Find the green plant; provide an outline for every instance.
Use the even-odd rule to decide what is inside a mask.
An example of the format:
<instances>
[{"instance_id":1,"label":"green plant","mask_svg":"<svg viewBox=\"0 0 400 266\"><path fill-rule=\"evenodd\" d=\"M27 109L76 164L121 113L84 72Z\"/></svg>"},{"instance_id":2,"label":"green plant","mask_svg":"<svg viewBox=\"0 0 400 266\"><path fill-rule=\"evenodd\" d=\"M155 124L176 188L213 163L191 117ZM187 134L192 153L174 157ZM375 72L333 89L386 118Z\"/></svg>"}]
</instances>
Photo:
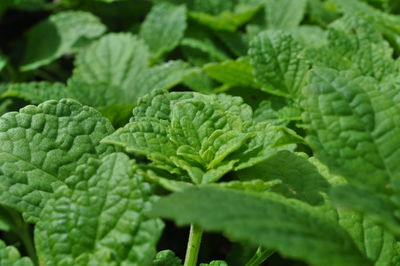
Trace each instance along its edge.
<instances>
[{"instance_id":1,"label":"green plant","mask_svg":"<svg viewBox=\"0 0 400 266\"><path fill-rule=\"evenodd\" d=\"M0 227L0 265L134 265L147 266L242 265L249 266L300 263L329 266L356 265L400 265L400 165L400 103L399 60L400 8L396 1L326 0L230 0L204 1L168 0L137 1L121 0L63 0L59 1L25 0L0 3L0 13L6 23L20 23L19 14L41 21L29 28L20 28L25 36L7 37L0 47ZM187 242L180 239L182 232L166 220L172 220L179 226L190 226ZM210 232L218 233L217 248L208 238Z\"/></svg>"}]
</instances>

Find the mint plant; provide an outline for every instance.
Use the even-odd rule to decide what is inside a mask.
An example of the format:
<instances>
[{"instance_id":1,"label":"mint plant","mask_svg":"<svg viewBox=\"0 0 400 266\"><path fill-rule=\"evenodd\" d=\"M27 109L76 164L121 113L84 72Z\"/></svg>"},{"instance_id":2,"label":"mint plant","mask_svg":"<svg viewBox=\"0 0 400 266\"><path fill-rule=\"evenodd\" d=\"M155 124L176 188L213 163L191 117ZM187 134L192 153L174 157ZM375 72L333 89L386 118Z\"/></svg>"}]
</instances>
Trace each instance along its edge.
<instances>
[{"instance_id":1,"label":"mint plant","mask_svg":"<svg viewBox=\"0 0 400 266\"><path fill-rule=\"evenodd\" d=\"M8 0L0 3L0 28L2 35L0 46L0 265L51 265L226 266L291 265L295 263L326 266L358 265L393 266L400 265L399 166L400 157L399 38L400 6L397 1L347 0L217 0L213 1L161 0L132 1L126 0L64 0L56 1L30 0L16 1Z\"/></svg>"}]
</instances>

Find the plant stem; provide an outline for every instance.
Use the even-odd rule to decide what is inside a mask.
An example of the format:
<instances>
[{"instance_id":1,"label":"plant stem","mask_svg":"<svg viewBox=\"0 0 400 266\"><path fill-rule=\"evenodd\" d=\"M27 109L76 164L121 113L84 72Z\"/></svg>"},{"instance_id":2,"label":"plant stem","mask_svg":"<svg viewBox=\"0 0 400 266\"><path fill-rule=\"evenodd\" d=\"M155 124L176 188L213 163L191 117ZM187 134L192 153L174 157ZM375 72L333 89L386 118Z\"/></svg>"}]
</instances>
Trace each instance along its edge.
<instances>
[{"instance_id":1,"label":"plant stem","mask_svg":"<svg viewBox=\"0 0 400 266\"><path fill-rule=\"evenodd\" d=\"M196 266L197 264L197 260L201 242L203 231L201 228L193 224L191 224L188 242L187 247L186 255L185 259L184 266Z\"/></svg>"},{"instance_id":2,"label":"plant stem","mask_svg":"<svg viewBox=\"0 0 400 266\"><path fill-rule=\"evenodd\" d=\"M258 266L262 263L269 257L274 253L274 250L266 248L260 247L259 247L254 255L246 264L246 266Z\"/></svg>"}]
</instances>

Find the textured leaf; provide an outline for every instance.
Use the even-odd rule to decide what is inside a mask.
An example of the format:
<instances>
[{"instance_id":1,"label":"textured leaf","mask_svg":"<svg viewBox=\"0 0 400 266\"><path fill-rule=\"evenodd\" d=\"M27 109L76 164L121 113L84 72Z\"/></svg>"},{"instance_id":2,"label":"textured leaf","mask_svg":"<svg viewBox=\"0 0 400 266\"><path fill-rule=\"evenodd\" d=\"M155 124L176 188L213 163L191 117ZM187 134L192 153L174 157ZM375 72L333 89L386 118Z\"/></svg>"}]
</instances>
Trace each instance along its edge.
<instances>
[{"instance_id":1,"label":"textured leaf","mask_svg":"<svg viewBox=\"0 0 400 266\"><path fill-rule=\"evenodd\" d=\"M331 194L332 198L334 202L340 205L347 206L351 208L364 213L368 216L374 221L384 225L397 235L400 233L400 228L399 219L395 216L396 206L390 200L387 196L375 193L367 189L359 188L349 185L343 185L334 188Z\"/></svg>"},{"instance_id":2,"label":"textured leaf","mask_svg":"<svg viewBox=\"0 0 400 266\"><path fill-rule=\"evenodd\" d=\"M66 53L70 53L74 45L79 40L83 38L90 39L96 38L105 32L105 27L98 18L89 13L80 11L66 11L51 16L46 20L36 25L27 32L27 48L24 55L21 67L22 71L32 70L49 63Z\"/></svg>"},{"instance_id":3,"label":"textured leaf","mask_svg":"<svg viewBox=\"0 0 400 266\"><path fill-rule=\"evenodd\" d=\"M390 191L389 183L400 179L400 170L398 162L400 158L400 151L396 148L400 146L400 128L397 121L400 121L400 109L395 97L396 91L392 89L378 89L376 84L370 80L366 79L355 78L345 72L339 72L327 69L318 69L311 72L310 77L310 85L303 90L305 97L303 104L305 111L305 121L309 126L309 134L307 139L319 159L336 172L341 173L351 181L370 186L381 191Z\"/></svg>"},{"instance_id":4,"label":"textured leaf","mask_svg":"<svg viewBox=\"0 0 400 266\"><path fill-rule=\"evenodd\" d=\"M231 60L225 61L221 63L211 63L204 66L204 69L207 74L214 79L225 84L236 86L246 86L251 87L258 88L253 73L252 74L253 69L248 60L246 59L239 59L237 60Z\"/></svg>"},{"instance_id":5,"label":"textured leaf","mask_svg":"<svg viewBox=\"0 0 400 266\"><path fill-rule=\"evenodd\" d=\"M303 18L307 2L306 0L278 0L280 1L272 0L265 0L265 16L267 27L270 29L293 29L299 25Z\"/></svg>"},{"instance_id":6,"label":"textured leaf","mask_svg":"<svg viewBox=\"0 0 400 266\"><path fill-rule=\"evenodd\" d=\"M0 139L2 144L0 150L0 202L21 212L28 221L37 221L38 216L45 203L51 196L55 188L66 181L78 165L85 163L91 157L98 158L115 150L113 147L99 143L101 139L113 132L113 128L109 121L104 118L95 110L71 100L62 100L58 102L49 101L37 106L28 106L17 112L7 113L0 118Z\"/></svg>"},{"instance_id":7,"label":"textured leaf","mask_svg":"<svg viewBox=\"0 0 400 266\"><path fill-rule=\"evenodd\" d=\"M0 240L0 265L9 266L32 266L34 265L30 259L26 257L21 257L18 251L15 247L11 246L7 246L4 242Z\"/></svg>"},{"instance_id":8,"label":"textured leaf","mask_svg":"<svg viewBox=\"0 0 400 266\"><path fill-rule=\"evenodd\" d=\"M208 13L213 14L218 14L224 11L228 10L232 10L235 1L215 0L163 0L151 0L156 3L160 2L165 1L176 4L185 4L188 8L190 10Z\"/></svg>"},{"instance_id":9,"label":"textured leaf","mask_svg":"<svg viewBox=\"0 0 400 266\"><path fill-rule=\"evenodd\" d=\"M339 223L349 233L356 244L365 256L375 262L375 265L392 265L391 262L396 254L396 241L394 235L389 232L380 222L371 215L359 212L360 202L363 202L368 209L373 210L374 200L370 198L371 192L364 192L356 190L352 191L352 187L347 185L345 179L340 176L331 174L326 166L314 158L309 159L318 169L320 173L332 186L334 203L331 203L331 198L326 198L326 203L321 208L321 212ZM363 196L353 204L352 198L356 199L359 196ZM339 194L335 193L339 190L344 189ZM340 206L334 206L336 202ZM388 205L381 209L387 209ZM376 197L375 200L382 201ZM336 195L338 196L339 200L336 199ZM345 201L350 198L349 202ZM385 205L383 199L382 203Z\"/></svg>"},{"instance_id":10,"label":"textured leaf","mask_svg":"<svg viewBox=\"0 0 400 266\"><path fill-rule=\"evenodd\" d=\"M274 186L271 190L287 197L301 200L310 204L315 205L323 203L322 192L327 192L330 186L323 176L319 172L317 168L305 158L287 151L282 151L272 156L264 162L244 170L238 172L239 178L246 180L251 180L255 178L259 178L265 181L272 180L281 180L281 183Z\"/></svg>"},{"instance_id":11,"label":"textured leaf","mask_svg":"<svg viewBox=\"0 0 400 266\"><path fill-rule=\"evenodd\" d=\"M189 12L189 17L197 22L210 28L216 30L236 31L238 27L249 21L259 10L260 6L239 5L235 7L234 12L228 11L224 11L216 15L212 15L207 13L199 12Z\"/></svg>"},{"instance_id":12,"label":"textured leaf","mask_svg":"<svg viewBox=\"0 0 400 266\"><path fill-rule=\"evenodd\" d=\"M250 48L249 53L255 76L259 83L265 91L282 96L289 97L296 97L304 84L305 80L305 75L308 70L308 65L302 57L303 51L297 42L288 34L281 31L267 31L261 33L254 38L250 44Z\"/></svg>"},{"instance_id":13,"label":"textured leaf","mask_svg":"<svg viewBox=\"0 0 400 266\"><path fill-rule=\"evenodd\" d=\"M190 178L194 183L211 183L216 181L229 171L249 167L265 159L280 150L293 148L298 139L294 132L282 127L276 127L263 123L252 125L252 109L243 102L241 98L224 95L205 95L189 92L176 92L170 93L160 90L142 98L138 105L133 111L133 116L130 123L104 139L103 142L120 146L129 152L134 152L144 155L153 162L153 166L175 174L186 172L186 176L181 174L180 177ZM175 185L163 183L165 185L175 187Z\"/></svg>"},{"instance_id":14,"label":"textured leaf","mask_svg":"<svg viewBox=\"0 0 400 266\"><path fill-rule=\"evenodd\" d=\"M169 250L164 250L159 252L158 252L155 259L154 258L153 265L156 266L182 266L181 259L176 256L173 251Z\"/></svg>"},{"instance_id":15,"label":"textured leaf","mask_svg":"<svg viewBox=\"0 0 400 266\"><path fill-rule=\"evenodd\" d=\"M151 188L134 169L132 163L125 154L116 153L106 156L102 160L92 159L86 164L78 168L76 175L69 178L79 180L73 191L65 186L61 187L56 191L52 200L47 203L36 226L35 239L38 250L39 262L44 265L88 265L94 261L100 263L90 265L109 265L103 258L99 258L99 254L111 258L113 262L119 265L151 265L156 252L155 247L163 227L162 222L158 219L145 218L142 212L147 210L154 199L151 195Z\"/></svg>"},{"instance_id":16,"label":"textured leaf","mask_svg":"<svg viewBox=\"0 0 400 266\"><path fill-rule=\"evenodd\" d=\"M135 82L145 70L148 66L149 54L147 47L141 40L129 34L108 34L80 53L76 60L73 76L69 81L69 86L72 94L83 103L95 106L103 106L115 104L134 104L136 99L146 92L140 91L142 87L137 87Z\"/></svg>"},{"instance_id":17,"label":"textured leaf","mask_svg":"<svg viewBox=\"0 0 400 266\"><path fill-rule=\"evenodd\" d=\"M155 5L148 14L145 20L141 25L140 36L146 43L149 47L155 58L157 58L163 54L175 48L183 36L186 26L186 8L183 6L178 6L162 3L161 4Z\"/></svg>"},{"instance_id":18,"label":"textured leaf","mask_svg":"<svg viewBox=\"0 0 400 266\"><path fill-rule=\"evenodd\" d=\"M162 65L149 68L149 53L146 45L141 40L130 34L110 34L93 43L88 49L83 51L78 55L73 76L68 83L70 96L85 104L97 107L101 107L115 105L134 105L140 97L154 89L168 89L174 86L183 80L183 79L196 71L187 64L180 61L166 63Z\"/></svg>"},{"instance_id":19,"label":"textured leaf","mask_svg":"<svg viewBox=\"0 0 400 266\"><path fill-rule=\"evenodd\" d=\"M301 120L301 110L297 107L290 106L290 103L287 103L287 105L282 107L280 106L274 106L277 101L271 100L266 100L261 102L259 106L254 112L254 122L266 122L270 123L274 125L288 125L292 121L297 121Z\"/></svg>"},{"instance_id":20,"label":"textured leaf","mask_svg":"<svg viewBox=\"0 0 400 266\"><path fill-rule=\"evenodd\" d=\"M30 102L34 104L38 104L48 100L59 100L63 98L68 98L68 91L65 85L61 83L56 83L58 82L52 83L43 81L41 82L17 83L13 83L6 85L7 90L0 97L16 97L21 98Z\"/></svg>"},{"instance_id":21,"label":"textured leaf","mask_svg":"<svg viewBox=\"0 0 400 266\"><path fill-rule=\"evenodd\" d=\"M272 193L264 193L262 197L248 193L212 188L192 188L183 192L174 194L162 199L153 206L151 213L167 218L172 218L180 225L191 223L195 223L207 230L219 231L236 240L246 240L251 243L265 246L276 249L285 256L301 259L313 265L373 265L360 252L346 231L337 224L326 219L309 206L293 200L289 201Z\"/></svg>"},{"instance_id":22,"label":"textured leaf","mask_svg":"<svg viewBox=\"0 0 400 266\"><path fill-rule=\"evenodd\" d=\"M228 266L228 265L225 261L219 260L214 260L216 261L212 261L208 264L209 263L201 263L200 266Z\"/></svg>"}]
</instances>

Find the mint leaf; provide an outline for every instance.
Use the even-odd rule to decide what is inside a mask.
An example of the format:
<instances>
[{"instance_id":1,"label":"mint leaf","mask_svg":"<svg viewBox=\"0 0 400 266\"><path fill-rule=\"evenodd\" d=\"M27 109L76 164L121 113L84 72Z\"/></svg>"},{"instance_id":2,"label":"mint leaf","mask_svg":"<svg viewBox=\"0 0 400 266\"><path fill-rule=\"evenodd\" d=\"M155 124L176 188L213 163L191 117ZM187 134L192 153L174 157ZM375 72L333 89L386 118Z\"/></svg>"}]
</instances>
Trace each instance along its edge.
<instances>
[{"instance_id":1,"label":"mint leaf","mask_svg":"<svg viewBox=\"0 0 400 266\"><path fill-rule=\"evenodd\" d=\"M157 58L176 47L183 36L186 26L186 8L183 6L178 6L162 3L161 4L155 5L148 14L145 20L141 25L140 36L146 43L149 47L152 53L154 58Z\"/></svg>"},{"instance_id":2,"label":"mint leaf","mask_svg":"<svg viewBox=\"0 0 400 266\"><path fill-rule=\"evenodd\" d=\"M34 104L39 104L45 101L50 100L58 100L68 97L69 92L64 84L56 82L52 83L44 81L39 82L17 83L13 83L5 85L6 91L0 95L3 97L16 97L21 98L30 102Z\"/></svg>"},{"instance_id":3,"label":"mint leaf","mask_svg":"<svg viewBox=\"0 0 400 266\"><path fill-rule=\"evenodd\" d=\"M106 259L114 263L130 265L151 265L155 253L155 246L163 227L162 222L158 219L147 218L143 215L143 211L147 210L154 198L151 194L151 188L148 184L144 183L133 162L124 154L117 153L106 156L101 160L94 159L89 160L87 164L80 167L71 179L80 180L72 190L64 185L55 192L53 199L46 204L36 228L35 235L40 263L48 265L87 265L95 261L98 263Z\"/></svg>"},{"instance_id":4,"label":"mint leaf","mask_svg":"<svg viewBox=\"0 0 400 266\"><path fill-rule=\"evenodd\" d=\"M282 31L275 31L271 30L260 33L251 41L250 46L249 54L256 79L262 87L261 89L276 95L293 98L297 97L305 82L305 76L308 70L308 65L303 58L303 50L297 42L288 34Z\"/></svg>"},{"instance_id":5,"label":"mint leaf","mask_svg":"<svg viewBox=\"0 0 400 266\"><path fill-rule=\"evenodd\" d=\"M39 23L29 30L27 34L27 48L23 57L21 68L22 71L34 70L39 67L47 64L57 59L66 53L71 53L73 47L79 40L96 38L105 32L105 27L98 18L89 13L81 11L65 11L51 16L46 20Z\"/></svg>"},{"instance_id":6,"label":"mint leaf","mask_svg":"<svg viewBox=\"0 0 400 266\"><path fill-rule=\"evenodd\" d=\"M250 5L237 5L233 11L224 11L216 15L201 12L197 12L193 11L189 12L189 17L197 22L210 28L216 30L224 30L233 32L237 30L237 28L247 22L259 11L260 7L259 5L252 6Z\"/></svg>"},{"instance_id":7,"label":"mint leaf","mask_svg":"<svg viewBox=\"0 0 400 266\"><path fill-rule=\"evenodd\" d=\"M7 113L0 118L0 139L2 143L0 150L0 185L0 203L22 212L27 221L36 222L40 213L46 202L58 186L66 183L68 178L78 166L83 164L90 158L99 158L115 150L113 147L98 143L101 139L113 132L113 128L109 121L104 118L95 110L89 107L83 106L72 100L63 100L59 101L49 101L37 106L28 106L17 112Z\"/></svg>"},{"instance_id":8,"label":"mint leaf","mask_svg":"<svg viewBox=\"0 0 400 266\"><path fill-rule=\"evenodd\" d=\"M182 266L181 259L177 257L176 256L173 251L169 250L164 250L159 252L158 252L153 262L153 265L156 266Z\"/></svg>"},{"instance_id":9,"label":"mint leaf","mask_svg":"<svg viewBox=\"0 0 400 266\"><path fill-rule=\"evenodd\" d=\"M225 61L221 63L211 63L204 66L203 68L208 75L214 79L225 84L232 86L249 86L247 87L259 88L255 81L255 78L253 74L253 69L248 60L243 58L235 60L231 60Z\"/></svg>"},{"instance_id":10,"label":"mint leaf","mask_svg":"<svg viewBox=\"0 0 400 266\"><path fill-rule=\"evenodd\" d=\"M6 266L32 266L34 265L30 259L26 257L21 257L18 251L15 247L11 246L7 246L4 242L0 240L0 264Z\"/></svg>"},{"instance_id":11,"label":"mint leaf","mask_svg":"<svg viewBox=\"0 0 400 266\"><path fill-rule=\"evenodd\" d=\"M147 47L143 41L130 34L108 34L97 41L93 42L91 46L79 53L75 63L76 65L72 78L68 81L69 95L74 98L85 104L97 107L104 107L116 105L125 105L133 107L141 96L155 89L168 89L179 83L186 77L197 71L196 69L190 68L188 64L180 61L172 61L150 68L149 65L150 55Z\"/></svg>"},{"instance_id":12,"label":"mint leaf","mask_svg":"<svg viewBox=\"0 0 400 266\"><path fill-rule=\"evenodd\" d=\"M297 201L284 199L273 193L265 193L261 196L247 193L208 187L199 188L195 187L182 192L173 194L162 199L153 206L151 214L173 219L180 225L191 223L195 223L206 230L221 231L227 236L236 240L245 240L251 243L266 246L277 250L285 256L301 259L311 264L320 265L373 265L370 261L363 256L355 245L348 233L337 224L325 218L312 208Z\"/></svg>"},{"instance_id":13,"label":"mint leaf","mask_svg":"<svg viewBox=\"0 0 400 266\"><path fill-rule=\"evenodd\" d=\"M282 0L278 1L272 0L265 0L265 16L266 24L269 29L292 29L299 25L302 20L304 15L307 2L306 0Z\"/></svg>"},{"instance_id":14,"label":"mint leaf","mask_svg":"<svg viewBox=\"0 0 400 266\"><path fill-rule=\"evenodd\" d=\"M242 169L263 161L281 149L291 149L298 140L295 133L283 127L276 127L263 123L253 124L251 107L243 103L242 98L225 95L205 95L188 92L178 92L168 93L164 91L156 91L142 99L133 111L131 122L103 140L104 143L114 144L123 147L126 151L138 153L144 155L153 162L153 166L176 174L184 172L195 183L209 183L214 182L233 169Z\"/></svg>"},{"instance_id":15,"label":"mint leaf","mask_svg":"<svg viewBox=\"0 0 400 266\"><path fill-rule=\"evenodd\" d=\"M243 180L251 180L256 177L266 181L279 179L282 182L271 188L271 191L275 192L290 198L298 199L313 205L321 204L324 200L321 194L323 192L327 193L330 186L324 177L320 174L318 169L306 158L287 151L281 151L272 156L262 163L238 172L239 177Z\"/></svg>"},{"instance_id":16,"label":"mint leaf","mask_svg":"<svg viewBox=\"0 0 400 266\"><path fill-rule=\"evenodd\" d=\"M309 128L309 134L307 140L316 153L316 157L325 163L335 172L342 174L352 182L364 185L368 185L377 190L383 192L391 189L390 182L394 185L399 178L400 171L397 162L400 155L396 148L399 144L397 120L400 115L396 93L391 86L381 90L371 79L358 78L346 72L340 72L329 69L315 69L310 74L310 85L304 88L303 93L305 97L302 105L305 110L305 120Z\"/></svg>"},{"instance_id":17,"label":"mint leaf","mask_svg":"<svg viewBox=\"0 0 400 266\"><path fill-rule=\"evenodd\" d=\"M334 202L337 204L350 207L353 209L363 213L377 223L382 224L392 231L394 234L399 234L400 230L398 217L396 215L397 206L385 195L374 193L370 190L365 188L357 187L349 185L344 185L336 187L332 190L331 196Z\"/></svg>"}]
</instances>

